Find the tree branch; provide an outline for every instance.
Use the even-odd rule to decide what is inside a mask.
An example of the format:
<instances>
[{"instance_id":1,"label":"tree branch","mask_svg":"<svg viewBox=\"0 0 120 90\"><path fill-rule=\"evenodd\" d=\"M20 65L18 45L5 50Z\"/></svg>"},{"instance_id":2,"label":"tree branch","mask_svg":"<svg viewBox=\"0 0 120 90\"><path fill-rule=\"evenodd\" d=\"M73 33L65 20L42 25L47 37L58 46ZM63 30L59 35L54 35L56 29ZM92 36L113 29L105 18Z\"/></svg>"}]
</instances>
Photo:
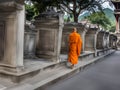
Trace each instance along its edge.
<instances>
[{"instance_id":1,"label":"tree branch","mask_svg":"<svg viewBox=\"0 0 120 90\"><path fill-rule=\"evenodd\" d=\"M61 4L61 8L66 12L70 14L70 12L68 12Z\"/></svg>"},{"instance_id":2,"label":"tree branch","mask_svg":"<svg viewBox=\"0 0 120 90\"><path fill-rule=\"evenodd\" d=\"M69 6L62 1L62 4L72 12L74 11L72 9L71 10Z\"/></svg>"},{"instance_id":3,"label":"tree branch","mask_svg":"<svg viewBox=\"0 0 120 90\"><path fill-rule=\"evenodd\" d=\"M109 0L103 0L105 1L98 0L100 1L96 1L101 4L102 4L108 1L111 1Z\"/></svg>"}]
</instances>

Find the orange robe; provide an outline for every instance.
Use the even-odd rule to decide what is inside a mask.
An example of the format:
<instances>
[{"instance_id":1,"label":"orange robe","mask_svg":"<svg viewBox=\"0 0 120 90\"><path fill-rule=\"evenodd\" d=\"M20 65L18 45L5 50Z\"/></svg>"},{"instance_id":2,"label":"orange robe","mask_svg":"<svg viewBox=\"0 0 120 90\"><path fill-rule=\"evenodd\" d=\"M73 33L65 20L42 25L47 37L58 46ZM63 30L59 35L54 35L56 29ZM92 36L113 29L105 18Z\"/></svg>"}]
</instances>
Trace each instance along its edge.
<instances>
[{"instance_id":1,"label":"orange robe","mask_svg":"<svg viewBox=\"0 0 120 90\"><path fill-rule=\"evenodd\" d=\"M72 32L69 36L69 47L68 60L71 64L77 64L78 62L78 58L81 52L82 46L82 40L79 34L75 32Z\"/></svg>"}]
</instances>

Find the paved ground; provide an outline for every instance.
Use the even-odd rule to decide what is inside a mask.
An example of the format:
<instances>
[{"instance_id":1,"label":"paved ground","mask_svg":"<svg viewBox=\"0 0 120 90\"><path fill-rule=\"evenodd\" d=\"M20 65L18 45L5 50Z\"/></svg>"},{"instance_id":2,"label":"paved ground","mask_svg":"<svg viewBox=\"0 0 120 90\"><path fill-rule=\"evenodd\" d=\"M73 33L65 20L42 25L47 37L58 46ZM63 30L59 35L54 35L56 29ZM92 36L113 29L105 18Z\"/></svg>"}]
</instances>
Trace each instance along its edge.
<instances>
[{"instance_id":1,"label":"paved ground","mask_svg":"<svg viewBox=\"0 0 120 90\"><path fill-rule=\"evenodd\" d=\"M98 63L87 68L81 72L71 77L68 77L68 78L57 83L53 85L46 88L45 90L120 90L120 51L116 51L115 53L110 56L105 58L100 62L98 62Z\"/></svg>"}]
</instances>

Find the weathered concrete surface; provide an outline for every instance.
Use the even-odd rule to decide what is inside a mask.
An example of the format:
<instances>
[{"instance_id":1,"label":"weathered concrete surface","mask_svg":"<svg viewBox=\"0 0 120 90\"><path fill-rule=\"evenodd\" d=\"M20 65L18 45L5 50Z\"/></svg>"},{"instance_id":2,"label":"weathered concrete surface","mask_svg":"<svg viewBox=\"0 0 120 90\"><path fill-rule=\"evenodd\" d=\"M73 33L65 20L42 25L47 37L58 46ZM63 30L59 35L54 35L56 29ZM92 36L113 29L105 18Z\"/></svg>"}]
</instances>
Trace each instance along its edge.
<instances>
[{"instance_id":1,"label":"weathered concrete surface","mask_svg":"<svg viewBox=\"0 0 120 90\"><path fill-rule=\"evenodd\" d=\"M32 59L24 59L24 69L18 72L19 73L6 72L8 71L4 72L6 71L1 71L0 76L3 78L7 78L5 79L11 80L15 83L21 83L19 82L26 80L24 79L28 79L34 77L40 73L42 73L46 70L48 69L52 69L57 67L59 66L63 67L62 66L64 63L64 66L67 61L67 55L63 54L61 54L60 57L61 58L59 62L50 62L49 60L41 59L43 58L39 59L40 58ZM79 56L80 60L89 60L89 61L93 59L94 57L94 53L88 52L86 52L84 53Z\"/></svg>"},{"instance_id":2,"label":"weathered concrete surface","mask_svg":"<svg viewBox=\"0 0 120 90\"><path fill-rule=\"evenodd\" d=\"M104 60L93 66L89 68L88 68L82 72L77 74L72 77L70 77L52 86L45 89L43 90L119 90L120 88L120 60L119 61L120 55L119 57L120 51L117 51L117 52L108 57L104 58Z\"/></svg>"},{"instance_id":3,"label":"weathered concrete surface","mask_svg":"<svg viewBox=\"0 0 120 90\"><path fill-rule=\"evenodd\" d=\"M110 43L109 44L111 45L108 45L112 48L117 49L117 36L113 34L110 34L109 41L110 39Z\"/></svg>"},{"instance_id":4,"label":"weathered concrete surface","mask_svg":"<svg viewBox=\"0 0 120 90\"><path fill-rule=\"evenodd\" d=\"M26 59L30 58L28 59L32 58L36 58L35 54L36 50L36 45L37 35L37 31L32 24L28 25L27 23L25 26L24 39L24 57L25 59L28 58ZM34 27L29 27L32 26Z\"/></svg>"},{"instance_id":5,"label":"weathered concrete surface","mask_svg":"<svg viewBox=\"0 0 120 90\"><path fill-rule=\"evenodd\" d=\"M99 31L99 29L98 28L94 28L90 27L86 33L85 38L85 51L89 51L96 52L96 47L97 39L97 35Z\"/></svg>"},{"instance_id":6,"label":"weathered concrete surface","mask_svg":"<svg viewBox=\"0 0 120 90\"><path fill-rule=\"evenodd\" d=\"M6 87L2 85L0 85L0 90L2 90L6 89Z\"/></svg>"},{"instance_id":7,"label":"weathered concrete surface","mask_svg":"<svg viewBox=\"0 0 120 90\"><path fill-rule=\"evenodd\" d=\"M23 64L23 50L24 46L23 48L24 38L23 38L24 36L24 26L25 8L23 4L20 4L25 1L21 0L19 1L23 1L18 3L17 4L16 0L6 0L2 1L0 0L0 12L1 10L0 15L0 45L1 43L0 48L0 70L6 71L17 72L22 69L24 65Z\"/></svg>"},{"instance_id":8,"label":"weathered concrete surface","mask_svg":"<svg viewBox=\"0 0 120 90\"><path fill-rule=\"evenodd\" d=\"M69 76L72 74L77 73L82 70L86 67L100 60L97 60L101 58L102 58L107 55L108 55L113 52L114 52L114 50L110 50L110 52L98 57L92 58L90 54L89 61L87 58L85 59L84 55L81 57L79 62L75 67L74 69L65 68L67 67L62 63L61 64L59 63L55 65L56 64L47 65L50 64L50 60L48 64L46 61L46 65L44 59L43 62L44 60L43 65L39 59L36 63L36 61L26 61L29 63L26 63L25 68L29 70L26 71L31 72L29 71L34 70L38 68L38 66L41 67L40 72L36 73L38 74L34 76L35 72L29 75L33 75L32 76L26 79L25 80L23 76L20 78L24 81L22 81L18 83L14 83L9 80L10 79L4 78L0 78L0 85L4 86L6 89L4 90L29 90L30 88L34 90L43 90L43 88L54 83L56 83L56 82ZM66 59L66 55L61 57L62 61L64 59ZM39 63L41 63L41 66L39 66ZM81 58L83 58L82 62L81 59ZM28 75L27 73L26 77ZM38 65L35 64L37 63ZM89 56L89 53L88 54ZM86 54L85 55L86 57Z\"/></svg>"},{"instance_id":9,"label":"weathered concrete surface","mask_svg":"<svg viewBox=\"0 0 120 90\"><path fill-rule=\"evenodd\" d=\"M118 39L117 42L117 48L120 49L120 33L116 33L117 39Z\"/></svg>"},{"instance_id":10,"label":"weathered concrete surface","mask_svg":"<svg viewBox=\"0 0 120 90\"><path fill-rule=\"evenodd\" d=\"M105 42L104 38L105 34L105 31L99 31L98 36L97 34L97 39L96 48L102 50L103 50L105 46Z\"/></svg>"},{"instance_id":11,"label":"weathered concrete surface","mask_svg":"<svg viewBox=\"0 0 120 90\"><path fill-rule=\"evenodd\" d=\"M51 10L51 11L44 12L38 16L36 18L35 16L35 21L34 23L37 30L38 28L38 33L36 45L36 56L38 57L47 59L53 61L58 61L60 58L60 51L61 45L63 25L64 21L63 19L63 15L62 13L58 13L54 11Z\"/></svg>"}]
</instances>

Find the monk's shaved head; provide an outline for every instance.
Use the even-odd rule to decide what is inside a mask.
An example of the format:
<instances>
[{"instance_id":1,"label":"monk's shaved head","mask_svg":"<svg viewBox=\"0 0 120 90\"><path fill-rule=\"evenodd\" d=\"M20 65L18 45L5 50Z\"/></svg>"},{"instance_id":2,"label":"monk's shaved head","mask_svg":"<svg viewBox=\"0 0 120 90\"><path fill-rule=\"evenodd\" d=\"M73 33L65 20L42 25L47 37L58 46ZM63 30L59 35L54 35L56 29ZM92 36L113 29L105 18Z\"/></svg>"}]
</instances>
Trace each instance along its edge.
<instances>
[{"instance_id":1,"label":"monk's shaved head","mask_svg":"<svg viewBox=\"0 0 120 90\"><path fill-rule=\"evenodd\" d=\"M74 26L73 31L73 32L77 32L77 30Z\"/></svg>"}]
</instances>

